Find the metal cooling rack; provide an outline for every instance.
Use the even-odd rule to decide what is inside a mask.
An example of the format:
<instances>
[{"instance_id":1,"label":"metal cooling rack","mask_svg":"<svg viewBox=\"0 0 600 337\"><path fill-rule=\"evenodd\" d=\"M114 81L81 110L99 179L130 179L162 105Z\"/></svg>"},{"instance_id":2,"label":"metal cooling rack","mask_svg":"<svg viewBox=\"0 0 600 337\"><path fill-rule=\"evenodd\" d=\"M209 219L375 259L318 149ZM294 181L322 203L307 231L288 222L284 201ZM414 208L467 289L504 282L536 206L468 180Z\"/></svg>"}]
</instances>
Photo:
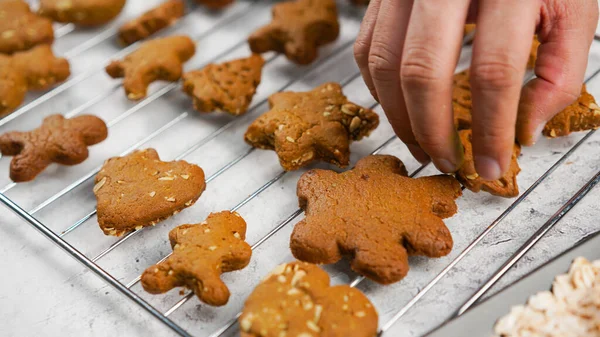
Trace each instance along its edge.
<instances>
[{"instance_id":1,"label":"metal cooling rack","mask_svg":"<svg viewBox=\"0 0 600 337\"><path fill-rule=\"evenodd\" d=\"M352 145L352 162L371 153L394 154L404 161L412 176L435 174L434 167L417 163L393 133L379 107L366 90L352 57L352 43L358 31L363 10L348 6L345 0L339 2L342 30L336 42L321 49L319 59L308 67L297 67L278 54L266 54L262 81L248 114L237 118L220 114L200 114L190 109L190 100L179 91L180 83L154 83L147 98L136 103L126 100L120 82L107 78L102 69L109 60L121 57L138 48L138 43L121 50L114 42L117 27L124 21L157 4L158 0L141 3L130 1L122 16L108 26L95 30L81 31L70 25L56 25L55 51L71 60L72 75L67 81L45 93L29 96L25 105L0 121L0 132L16 129L28 130L39 125L44 116L58 111L69 117L84 113L96 114L108 123L109 139L90 149L90 158L76 167L51 167L31 183L15 184L7 180L9 157L0 160L0 202L110 285L181 336L223 336L237 333L236 320L245 299L261 278L277 265L293 259L287 245L292 226L302 215L295 196L295 183L302 172L283 172L273 152L252 149L244 143L242 136L248 124L268 109L266 98L274 92L285 90L307 90L326 81L338 81L343 85L345 94L355 103L374 108L382 118L381 126L367 139ZM333 284L346 283L359 288L371 298L380 313L380 333L388 336L421 334L439 325L424 316L420 318L426 329L415 323L409 332L404 329L412 323L399 324L409 312L429 312L432 306L426 303L420 307L416 305L466 258L474 256L486 237L498 230L505 219L527 201L578 150L594 140L595 130L563 140L544 142L535 150L524 149L520 163L524 170L518 178L523 192L517 199L509 201L467 191L459 201L459 214L446 221L455 239L454 251L443 259L411 259L411 271L405 280L389 287L379 286L355 274L343 263L323 267L331 274ZM145 147L155 147L163 160L184 159L199 165L207 172L207 190L194 206L156 226L130 232L120 238L104 237L94 220L96 214L91 182L105 159ZM211 212L225 209L239 211L249 224L247 238L254 252L250 266L244 270L222 275L232 294L229 304L218 309L198 304L190 291L182 296L175 291L157 296L146 294L138 284L141 272L148 266L168 257L170 250L167 240L168 231L179 224L200 222ZM239 1L219 14L194 7L177 24L157 35L187 34L197 42L197 54L184 66L188 70L250 54L245 40L250 31L270 21L270 1ZM460 309L459 315L470 307L595 185L600 179L599 171L553 214L513 255ZM586 79L590 93L600 96L600 42L594 42ZM463 69L468 65L470 50L465 46L458 67ZM140 263L132 264L132 252L138 252ZM545 151L552 152L550 156L538 156Z\"/></svg>"}]
</instances>

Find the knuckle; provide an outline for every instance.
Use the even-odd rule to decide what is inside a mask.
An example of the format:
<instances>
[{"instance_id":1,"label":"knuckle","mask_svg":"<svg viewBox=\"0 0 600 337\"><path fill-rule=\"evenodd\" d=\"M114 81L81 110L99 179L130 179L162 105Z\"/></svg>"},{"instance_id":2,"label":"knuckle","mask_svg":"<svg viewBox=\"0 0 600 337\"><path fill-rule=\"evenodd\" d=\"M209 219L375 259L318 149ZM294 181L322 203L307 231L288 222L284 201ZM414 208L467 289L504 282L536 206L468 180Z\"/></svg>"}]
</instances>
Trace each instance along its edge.
<instances>
[{"instance_id":1,"label":"knuckle","mask_svg":"<svg viewBox=\"0 0 600 337\"><path fill-rule=\"evenodd\" d=\"M421 46L408 46L405 51L404 57L401 64L400 71L400 77L403 84L409 88L415 86L418 88L425 86L429 87L438 83L440 83L440 78L442 78L440 62L434 51L427 47Z\"/></svg>"},{"instance_id":2,"label":"knuckle","mask_svg":"<svg viewBox=\"0 0 600 337\"><path fill-rule=\"evenodd\" d=\"M429 128L425 129L419 130L414 130L415 138L421 147L429 154L434 156L438 153L442 152L443 149L448 146L448 142L443 139L438 132L434 131L433 128Z\"/></svg>"},{"instance_id":3,"label":"knuckle","mask_svg":"<svg viewBox=\"0 0 600 337\"><path fill-rule=\"evenodd\" d=\"M489 123L491 124L484 124L488 126L481 128L479 128L478 132L474 133L474 143L478 143L482 145L494 146L506 143L505 139L509 139L509 135L515 131L508 127Z\"/></svg>"},{"instance_id":4,"label":"knuckle","mask_svg":"<svg viewBox=\"0 0 600 337\"><path fill-rule=\"evenodd\" d=\"M398 75L400 59L398 54L389 48L386 44L373 41L370 52L368 56L368 68L374 80L379 81L393 81L398 79Z\"/></svg>"},{"instance_id":5,"label":"knuckle","mask_svg":"<svg viewBox=\"0 0 600 337\"><path fill-rule=\"evenodd\" d=\"M490 59L488 60L482 60L472 65L471 70L471 84L483 90L502 90L515 87L516 86L521 86L522 79L520 77L520 71L511 62L495 59Z\"/></svg>"},{"instance_id":6,"label":"knuckle","mask_svg":"<svg viewBox=\"0 0 600 337\"><path fill-rule=\"evenodd\" d=\"M364 40L360 38L356 40L354 44L353 49L354 56L359 66L366 65L368 62L369 48L369 44Z\"/></svg>"}]
</instances>

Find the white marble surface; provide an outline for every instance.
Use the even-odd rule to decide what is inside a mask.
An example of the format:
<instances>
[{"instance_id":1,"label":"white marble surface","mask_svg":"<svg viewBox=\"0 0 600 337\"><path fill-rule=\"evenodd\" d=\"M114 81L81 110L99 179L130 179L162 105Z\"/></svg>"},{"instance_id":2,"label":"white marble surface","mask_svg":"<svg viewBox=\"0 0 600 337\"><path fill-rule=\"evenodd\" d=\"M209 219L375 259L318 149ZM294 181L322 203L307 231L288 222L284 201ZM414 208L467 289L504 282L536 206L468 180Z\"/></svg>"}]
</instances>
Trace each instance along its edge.
<instances>
[{"instance_id":1,"label":"white marble surface","mask_svg":"<svg viewBox=\"0 0 600 337\"><path fill-rule=\"evenodd\" d=\"M352 55L351 43L357 33L361 12L349 9L343 0L342 34L337 42L322 49L319 60L311 67L297 68L283 58L269 54L261 85L253 102L254 110L237 120L220 114L198 114L192 110L188 99L177 89L143 106L127 101L120 89L84 111L99 116L109 122L125 113L129 115L111 128L109 140L91 148L90 159L75 167L52 166L31 183L21 184L5 193L27 210L32 209L70 183L96 168L105 158L116 155L175 118L184 118L142 146L156 148L164 159L171 159L227 124L226 129L184 159L202 165L208 177L248 150L241 137L247 125L267 108L263 101L269 94L286 86L293 90L306 90L325 81L350 81L343 91L355 102L368 106L374 103L357 74ZM151 316L111 288L4 208L0 207L0 270L6 271L0 282L0 336L170 336L172 332ZM470 295L563 203L600 168L599 133L587 141L505 219L388 331L388 336L419 336L441 323ZM206 191L196 205L153 228L147 228L99 261L99 265L126 284L170 251L166 233L180 223L201 221L211 212L231 208L282 171L273 152L256 150L209 183ZM455 240L455 248L449 256L441 259L413 258L408 278L392 286L379 286L367 280L359 284L378 309L382 326L388 320L449 263L513 201L466 192L459 202L459 213L447 221ZM169 32L186 33L198 41L197 54L185 66L193 70L210 61L232 59L249 53L244 40L248 32L269 21L269 3L252 4L242 0L219 14L198 8ZM263 275L278 264L292 259L287 246L290 233L298 217L258 248L248 269L223 276L232 291L230 303L222 308L210 308L192 299L170 316L193 335L206 336L215 331L239 311L245 298ZM0 132L15 129L27 129L39 124L44 116L57 112L65 113L110 90L116 82L97 69L119 49L110 39L89 50L71 58L73 77L92 70L93 76L0 128ZM600 193L597 188L548 234L497 286L505 285L567 248L586 234L600 230L598 204ZM294 187L301 171L287 174L239 210L249 224L248 241L253 244L297 209ZM93 210L96 204L88 181L35 215L53 230L59 232ZM562 139L546 141L523 151L519 181L522 192L583 136L579 134ZM104 237L93 218L65 238L90 258L115 242L114 238ZM393 135L385 120L369 139L352 144L352 162L370 153ZM93 31L75 31L56 41L55 52L63 55L108 27ZM134 290L162 312L181 298L177 291L158 296L145 294L139 285ZM382 151L400 157L412 172L419 165L396 139ZM335 283L348 283L356 277L344 263L326 267ZM119 22L159 2L130 0ZM600 67L600 43L595 43L587 75ZM9 183L7 172L9 157L0 160L0 188ZM600 80L600 75L589 83L589 90L600 98ZM150 94L165 88L165 84L153 84ZM465 67L470 53L466 48L460 66ZM429 166L420 175L435 174Z\"/></svg>"}]
</instances>

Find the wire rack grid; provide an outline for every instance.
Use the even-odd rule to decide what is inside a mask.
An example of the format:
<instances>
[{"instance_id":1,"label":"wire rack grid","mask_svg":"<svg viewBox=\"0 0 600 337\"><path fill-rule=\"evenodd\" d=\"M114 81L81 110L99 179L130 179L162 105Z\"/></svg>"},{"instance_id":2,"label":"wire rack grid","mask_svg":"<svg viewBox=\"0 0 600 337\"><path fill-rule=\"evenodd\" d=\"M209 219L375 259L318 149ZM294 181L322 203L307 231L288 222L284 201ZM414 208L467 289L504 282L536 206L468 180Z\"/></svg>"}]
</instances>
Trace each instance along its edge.
<instances>
[{"instance_id":1,"label":"wire rack grid","mask_svg":"<svg viewBox=\"0 0 600 337\"><path fill-rule=\"evenodd\" d=\"M0 158L0 201L18 215L105 281L181 336L219 336L236 334L235 320L245 299L261 278L277 265L293 259L287 247L293 224L302 217L295 196L295 183L303 171L284 173L273 152L250 149L243 141L242 136L248 124L267 109L266 99L271 93L282 90L307 90L326 81L340 81L347 96L356 103L375 108L385 122L385 117L364 86L353 60L351 44L358 31L362 12L340 0L342 32L336 42L321 49L319 59L309 67L296 67L279 55L267 54L262 82L247 115L236 118L219 114L199 114L190 110L189 100L180 92L178 84L154 83L147 98L137 103L126 100L118 81L108 79L101 69L105 63L134 49L119 49L113 43L116 25L93 31L82 32L68 25L61 26L55 46L56 54L68 56L74 73L67 82L41 95L31 95L23 107L0 121L0 131L27 129L39 124L44 116L58 111L69 116L90 112L102 118L111 126L109 140L91 148L90 158L81 165L67 168L52 166L32 183L13 184L6 179L9 158ZM449 300L448 308L459 308L460 300L428 294L453 293L441 286L459 269L463 260L480 259L481 251L498 232L511 233L503 225L551 181L555 171L563 169L566 160L594 141L594 132L545 143L533 149L525 149L521 159L523 171L519 178L522 196L510 201L467 192L459 201L459 214L446 221L455 238L455 248L449 256L439 260L411 258L411 271L406 279L392 286L379 286L352 273L345 263L324 267L330 274L334 284L346 283L358 287L368 295L379 310L381 331L387 335L420 335L452 316L431 314L440 298ZM104 159L146 147L156 147L163 160L184 159L200 165L207 174L207 189L196 205L154 227L132 232L118 239L103 236L95 221L95 202L92 191L93 178ZM159 296L148 295L138 286L139 275L148 266L166 257L170 251L166 233L177 224L201 222L210 212L231 209L239 211L248 223L247 239L254 251L251 264L246 269L222 276L233 293L228 306L215 308L199 304L189 292L182 297L175 291ZM221 13L214 13L198 8L191 9L181 21L160 35L187 33L197 42L197 53L186 65L187 70L210 63L231 59L249 54L245 40L249 32L269 21L271 2L240 1ZM436 174L434 167L418 164L395 136L387 123L383 122L368 139L352 144L351 162L371 153L388 153L400 157L414 176ZM597 76L600 66L600 46L594 45L586 77L591 92L600 94ZM570 201L558 198L563 211L572 207L590 190L596 180L592 179L580 189ZM485 281L468 282L468 306L486 291L474 292ZM127 7L123 17L132 16L154 5L156 0ZM470 50L465 47L458 67L465 68L468 64ZM560 212L550 217L542 229L555 224L566 212ZM530 245L503 252L521 255L529 250ZM506 271L490 269L486 271L494 281Z\"/></svg>"}]
</instances>

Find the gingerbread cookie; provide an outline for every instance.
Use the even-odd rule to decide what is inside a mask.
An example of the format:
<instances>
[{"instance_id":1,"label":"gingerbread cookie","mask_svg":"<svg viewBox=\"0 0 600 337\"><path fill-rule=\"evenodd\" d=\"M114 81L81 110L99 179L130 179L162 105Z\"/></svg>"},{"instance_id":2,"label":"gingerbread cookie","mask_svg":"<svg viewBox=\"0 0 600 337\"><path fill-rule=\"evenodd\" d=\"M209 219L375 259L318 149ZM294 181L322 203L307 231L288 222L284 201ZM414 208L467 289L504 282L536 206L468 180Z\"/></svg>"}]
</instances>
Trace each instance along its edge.
<instances>
[{"instance_id":1,"label":"gingerbread cookie","mask_svg":"<svg viewBox=\"0 0 600 337\"><path fill-rule=\"evenodd\" d=\"M347 285L330 286L330 280L328 274L317 266L312 264L301 262L294 262L278 266L257 286L246 301L241 315L238 320L241 331L241 337L275 336L322 337L373 337L377 335L378 319L378 314L366 296L358 290Z\"/></svg>"},{"instance_id":2,"label":"gingerbread cookie","mask_svg":"<svg viewBox=\"0 0 600 337\"><path fill-rule=\"evenodd\" d=\"M239 59L219 64L209 64L204 69L188 72L183 75L183 91L193 98L195 109L201 112L220 111L224 111L237 116L246 112L256 91L257 86L260 84L262 68L264 64L263 58L259 54L254 54L247 58Z\"/></svg>"},{"instance_id":3,"label":"gingerbread cookie","mask_svg":"<svg viewBox=\"0 0 600 337\"><path fill-rule=\"evenodd\" d=\"M465 36L475 31L476 27L476 24L465 24L464 29L464 34Z\"/></svg>"},{"instance_id":4,"label":"gingerbread cookie","mask_svg":"<svg viewBox=\"0 0 600 337\"><path fill-rule=\"evenodd\" d=\"M94 116L87 115L66 119L61 115L56 114L45 118L42 125L38 128L27 132L9 132L0 136L0 151L3 155L14 156L10 165L10 178L16 182L31 181L49 165L55 163L66 165L76 165L88 158L88 151L87 147L103 141L107 136L107 127L102 120Z\"/></svg>"},{"instance_id":5,"label":"gingerbread cookie","mask_svg":"<svg viewBox=\"0 0 600 337\"><path fill-rule=\"evenodd\" d=\"M58 82L64 81L70 74L69 64L67 60L55 57L49 45L42 44L34 47L29 50L15 53L11 56L0 55L0 117L8 114L18 107L23 101L28 90L39 90L48 88Z\"/></svg>"},{"instance_id":6,"label":"gingerbread cookie","mask_svg":"<svg viewBox=\"0 0 600 337\"><path fill-rule=\"evenodd\" d=\"M138 49L127 56L122 60L111 62L106 68L106 72L113 78L124 78L123 84L128 98L132 100L138 100L146 96L148 87L151 83L157 80L161 80L174 82L180 79L183 69L183 63L190 59L195 53L195 44L188 36L171 36L170 37L160 38L148 41L142 44Z\"/></svg>"},{"instance_id":7,"label":"gingerbread cookie","mask_svg":"<svg viewBox=\"0 0 600 337\"><path fill-rule=\"evenodd\" d=\"M326 83L308 92L285 92L273 94L269 98L270 110L261 116L250 125L245 135L245 140L254 147L276 151L282 166L285 170L296 170L315 161L326 161L342 167L347 166L349 161L349 146L351 141L362 139L378 126L379 118L375 112L352 103L343 95L340 84L334 83Z\"/></svg>"},{"instance_id":8,"label":"gingerbread cookie","mask_svg":"<svg viewBox=\"0 0 600 337\"><path fill-rule=\"evenodd\" d=\"M195 0L195 2L201 5L203 5L211 9L220 9L226 7L234 2L234 0Z\"/></svg>"},{"instance_id":9,"label":"gingerbread cookie","mask_svg":"<svg viewBox=\"0 0 600 337\"><path fill-rule=\"evenodd\" d=\"M256 53L263 53L269 51L274 51L285 54L290 60L298 64L309 64L317 58L317 47L332 42L339 36L339 26L335 0L293 0L274 5L272 9L273 19L271 23L254 32L249 38L250 49Z\"/></svg>"},{"instance_id":10,"label":"gingerbread cookie","mask_svg":"<svg viewBox=\"0 0 600 337\"><path fill-rule=\"evenodd\" d=\"M574 102L552 118L545 126L542 132L544 136L551 138L566 136L573 132L583 131L600 128L600 108L597 104L593 96L587 92L585 84L583 84L580 97Z\"/></svg>"},{"instance_id":11,"label":"gingerbread cookie","mask_svg":"<svg viewBox=\"0 0 600 337\"><path fill-rule=\"evenodd\" d=\"M471 87L469 77L469 71L466 70L454 75L453 80L452 105L453 109L455 127L459 130L471 128L472 118L472 108Z\"/></svg>"},{"instance_id":12,"label":"gingerbread cookie","mask_svg":"<svg viewBox=\"0 0 600 337\"><path fill-rule=\"evenodd\" d=\"M183 0L168 0L160 5L146 12L139 17L132 20L120 27L118 39L122 45L129 45L144 39L165 28L171 25L184 15L185 7Z\"/></svg>"},{"instance_id":13,"label":"gingerbread cookie","mask_svg":"<svg viewBox=\"0 0 600 337\"><path fill-rule=\"evenodd\" d=\"M141 283L145 290L153 294L165 293L176 287L186 287L192 290L200 300L210 305L217 306L225 305L228 301L230 294L229 290L220 278L221 273L243 269L249 264L252 253L250 246L245 242L246 224L240 215L235 212L224 211L210 214L205 221L199 224L187 224L179 226L170 231L169 238L173 250L173 254L163 262L150 267L142 274Z\"/></svg>"},{"instance_id":14,"label":"gingerbread cookie","mask_svg":"<svg viewBox=\"0 0 600 337\"><path fill-rule=\"evenodd\" d=\"M121 11L125 4L126 0L40 0L39 6L39 14L48 17L57 22L69 23L73 23L84 26L92 26L104 24L114 19Z\"/></svg>"},{"instance_id":15,"label":"gingerbread cookie","mask_svg":"<svg viewBox=\"0 0 600 337\"><path fill-rule=\"evenodd\" d=\"M509 198L519 196L519 191L517 181L517 176L520 171L518 163L518 158L521 148L519 144L515 143L513 149L510 166L508 170L500 179L492 181L483 180L477 173L475 169L472 147L472 134L471 130L461 130L459 135L464 148L464 161L462 166L456 173L456 177L465 187L474 192L485 191L493 195Z\"/></svg>"},{"instance_id":16,"label":"gingerbread cookie","mask_svg":"<svg viewBox=\"0 0 600 337\"><path fill-rule=\"evenodd\" d=\"M532 69L535 68L535 65L537 57L537 52L540 45L540 43L537 37L538 36L534 36L528 61L527 66L528 69Z\"/></svg>"},{"instance_id":17,"label":"gingerbread cookie","mask_svg":"<svg viewBox=\"0 0 600 337\"><path fill-rule=\"evenodd\" d=\"M114 157L107 160L98 174L95 178L95 185L93 189L97 199L97 208L98 220L100 227L106 235L122 236L127 231L138 230L144 227L151 226L193 205L205 189L204 171L198 166L181 160L168 162L161 161L155 149L149 149L137 151L123 157Z\"/></svg>"},{"instance_id":18,"label":"gingerbread cookie","mask_svg":"<svg viewBox=\"0 0 600 337\"><path fill-rule=\"evenodd\" d=\"M21 0L2 0L0 3L0 53L11 54L15 52L27 50L39 44L49 44L53 42L54 38L52 23L49 19L41 17L31 12L28 4Z\"/></svg>"},{"instance_id":19,"label":"gingerbread cookie","mask_svg":"<svg viewBox=\"0 0 600 337\"><path fill-rule=\"evenodd\" d=\"M394 156L372 155L359 160L355 168L339 174L333 171L314 169L304 174L298 182L297 191L300 205L307 217L296 225L291 236L290 247L293 254L299 260L321 264L335 263L345 256L350 258L352 270L379 283L386 284L397 282L408 273L408 255L422 255L430 257L446 256L451 250L453 245L452 238L442 219L452 216L458 210L454 200L462 194L460 185L454 177L446 175L423 177L415 179L409 178L401 161Z\"/></svg>"}]
</instances>

